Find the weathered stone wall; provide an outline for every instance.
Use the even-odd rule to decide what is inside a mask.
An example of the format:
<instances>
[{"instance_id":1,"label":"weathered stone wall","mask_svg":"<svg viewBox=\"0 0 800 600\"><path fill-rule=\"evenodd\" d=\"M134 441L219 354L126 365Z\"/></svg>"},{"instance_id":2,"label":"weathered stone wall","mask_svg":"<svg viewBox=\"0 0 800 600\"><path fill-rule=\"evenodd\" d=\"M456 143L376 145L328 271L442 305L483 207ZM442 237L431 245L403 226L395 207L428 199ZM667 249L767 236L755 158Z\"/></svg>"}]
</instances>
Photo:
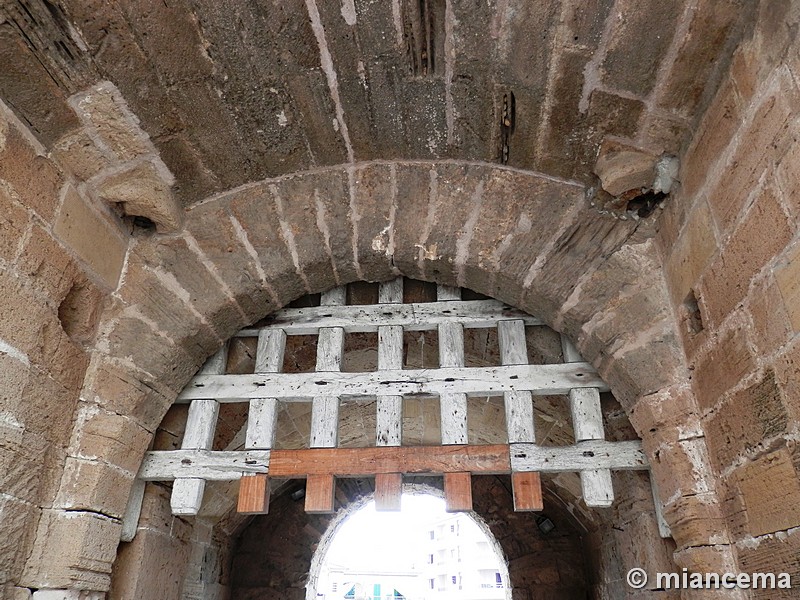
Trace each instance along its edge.
<instances>
[{"instance_id":1,"label":"weathered stone wall","mask_svg":"<svg viewBox=\"0 0 800 600\"><path fill-rule=\"evenodd\" d=\"M680 193L668 204L657 239L663 257L672 306L681 323L681 339L692 375L690 391L697 399L691 418L682 421L685 452L690 440L704 439L709 451L696 466L713 474L712 482L721 504L705 506L708 547L694 550L712 565L737 565L743 571L786 571L792 573L796 586L800 581L800 448L796 443L800 418L800 236L800 187L800 127L796 118L800 107L800 43L796 37L800 14L797 2L779 1L763 3L753 36L736 51L731 68L682 161ZM676 395L672 410L662 409L664 423L675 422L684 401ZM666 436L660 454L681 451ZM753 594L765 598L791 597L772 590ZM676 518L687 519L686 506L675 506Z\"/></svg>"},{"instance_id":2,"label":"weathered stone wall","mask_svg":"<svg viewBox=\"0 0 800 600\"><path fill-rule=\"evenodd\" d=\"M42 550L33 543L38 530L58 539L66 519L71 527L90 529L106 527L108 516L84 510L69 491L73 485L92 487L95 461L89 452L79 457L72 447L72 427L89 358L88 353L105 300L118 283L129 238L118 217L87 194L69 172L62 170L5 106L0 104L0 303L0 492L0 526L5 541L0 548L0 589L23 598L30 592L8 588L22 582L25 562ZM102 546L88 545L82 550L83 568L94 569L94 561L110 550L103 541ZM54 572L63 566L57 555L48 557ZM60 521L54 509L69 510ZM37 581L44 587L48 581L46 575Z\"/></svg>"}]
</instances>

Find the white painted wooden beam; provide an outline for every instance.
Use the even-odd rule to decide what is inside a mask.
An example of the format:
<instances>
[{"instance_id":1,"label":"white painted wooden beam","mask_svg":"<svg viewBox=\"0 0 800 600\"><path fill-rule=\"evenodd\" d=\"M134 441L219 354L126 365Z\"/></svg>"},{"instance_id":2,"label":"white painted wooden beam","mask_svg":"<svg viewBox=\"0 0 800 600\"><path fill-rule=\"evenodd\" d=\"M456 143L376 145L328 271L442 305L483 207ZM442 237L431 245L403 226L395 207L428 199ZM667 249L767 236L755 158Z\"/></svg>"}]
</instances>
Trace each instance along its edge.
<instances>
[{"instance_id":1,"label":"white painted wooden beam","mask_svg":"<svg viewBox=\"0 0 800 600\"><path fill-rule=\"evenodd\" d=\"M312 416L310 440L310 448L337 447L338 438L339 394L314 395L312 403ZM344 329L340 327L327 327L319 330L316 370L317 373L341 371L344 346ZM344 305L346 298L346 288L342 286L331 290L323 294L321 300L321 305L326 307ZM318 387L317 393L324 390ZM323 391L329 391L328 387Z\"/></svg>"},{"instance_id":2,"label":"white painted wooden beam","mask_svg":"<svg viewBox=\"0 0 800 600\"><path fill-rule=\"evenodd\" d=\"M666 520L661 499L652 471L649 476L651 484L651 489L654 502L655 514L660 537L665 538L671 538L672 536L670 526Z\"/></svg>"},{"instance_id":3,"label":"white painted wooden beam","mask_svg":"<svg viewBox=\"0 0 800 600\"><path fill-rule=\"evenodd\" d=\"M255 398L250 402L246 434L245 449L269 449L273 446L277 424L278 400L273 397ZM255 373L276 373L282 370L285 349L286 335L282 330L276 329L274 330L262 330L259 335L255 363Z\"/></svg>"},{"instance_id":4,"label":"white painted wooden beam","mask_svg":"<svg viewBox=\"0 0 800 600\"><path fill-rule=\"evenodd\" d=\"M376 446L400 446L402 441L402 395L379 395L377 399L376 416ZM392 370L401 370L403 366L403 327L399 325L386 325L378 327L378 367L379 371ZM379 285L379 300L381 304L389 306L402 303L403 295L403 278L399 277L391 281Z\"/></svg>"},{"instance_id":5,"label":"white painted wooden beam","mask_svg":"<svg viewBox=\"0 0 800 600\"><path fill-rule=\"evenodd\" d=\"M574 436L576 442L587 440L601 440L605 439L602 412L598 389L594 388L572 389L569 394ZM613 484L610 470L598 470L584 471L580 474L584 502L590 507L610 507L614 500ZM578 362L583 360L578 351L566 336L561 335L562 347L565 362L570 363Z\"/></svg>"},{"instance_id":6,"label":"white painted wooden beam","mask_svg":"<svg viewBox=\"0 0 800 600\"><path fill-rule=\"evenodd\" d=\"M361 396L460 393L477 396L499 395L505 392L527 390L536 395L551 395L568 394L571 389L582 387L596 387L606 392L608 388L589 364L583 363L527 365L488 367L395 370L354 373L295 373L228 375L223 376L201 375L195 377L178 397L178 403L204 398L215 398L222 402L241 402L264 396L267 388L270 396L286 401L307 401L324 390L328 395L352 398Z\"/></svg>"},{"instance_id":7,"label":"white painted wooden beam","mask_svg":"<svg viewBox=\"0 0 800 600\"><path fill-rule=\"evenodd\" d=\"M138 474L139 478L146 481L163 481L175 479L176 483L180 481L207 480L235 480L240 478L243 473L268 473L270 450L238 451L175 450L173 451L155 451L147 452Z\"/></svg>"},{"instance_id":8,"label":"white painted wooden beam","mask_svg":"<svg viewBox=\"0 0 800 600\"><path fill-rule=\"evenodd\" d=\"M520 443L511 445L511 466L513 471L572 472L580 472L599 469L632 470L649 470L648 461L642 449L641 440L616 442L604 441L583 441L570 446L542 446Z\"/></svg>"},{"instance_id":9,"label":"white painted wooden beam","mask_svg":"<svg viewBox=\"0 0 800 600\"><path fill-rule=\"evenodd\" d=\"M187 421L181 448L195 450L206 450L212 447L219 410L219 403L213 399L199 399L190 403ZM205 478L181 478L174 481L170 502L173 515L196 515L201 505L205 488ZM225 371L227 361L228 347L227 343L209 359L201 370L202 375L222 375Z\"/></svg>"},{"instance_id":10,"label":"white painted wooden beam","mask_svg":"<svg viewBox=\"0 0 800 600\"><path fill-rule=\"evenodd\" d=\"M445 392L440 394L441 440L443 445L468 444L467 395L463 392ZM448 368L463 369L465 363L463 325L456 322L438 324L439 358L440 368ZM461 289L439 285L437 289L437 301L461 300Z\"/></svg>"},{"instance_id":11,"label":"white painted wooden beam","mask_svg":"<svg viewBox=\"0 0 800 600\"><path fill-rule=\"evenodd\" d=\"M504 393L505 413L508 439L509 443L524 442L535 442L535 430L532 392L526 391L513 391ZM498 338L502 365L528 365L528 360L524 321L519 320L503 321L498 323Z\"/></svg>"},{"instance_id":12,"label":"white painted wooden beam","mask_svg":"<svg viewBox=\"0 0 800 600\"><path fill-rule=\"evenodd\" d=\"M381 326L401 326L407 331L433 330L443 323L460 323L466 328L486 328L495 327L498 319L522 319L527 326L543 325L541 320L495 300L464 301L458 300L441 301L424 303L365 305L330 306L283 309L269 316L269 324L258 328L247 328L237 332L236 337L256 337L261 329L281 328L289 335L316 335L321 328L332 327L343 327L347 333L374 332Z\"/></svg>"}]
</instances>

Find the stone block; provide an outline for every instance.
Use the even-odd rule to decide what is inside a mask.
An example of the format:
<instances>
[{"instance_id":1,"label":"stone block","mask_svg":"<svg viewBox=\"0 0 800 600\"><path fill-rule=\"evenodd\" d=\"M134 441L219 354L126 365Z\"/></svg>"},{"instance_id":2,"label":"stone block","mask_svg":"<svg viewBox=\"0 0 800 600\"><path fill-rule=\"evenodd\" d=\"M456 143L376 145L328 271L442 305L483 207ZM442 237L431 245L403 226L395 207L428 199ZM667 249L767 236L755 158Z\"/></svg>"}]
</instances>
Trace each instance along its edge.
<instances>
[{"instance_id":1,"label":"stone block","mask_svg":"<svg viewBox=\"0 0 800 600\"><path fill-rule=\"evenodd\" d=\"M72 185L66 187L63 202L53 226L53 233L79 257L86 262L105 284L111 289L116 288L123 265L128 246L128 240L120 226L110 214L102 215L98 207L93 207L88 199L79 194Z\"/></svg>"},{"instance_id":2,"label":"stone block","mask_svg":"<svg viewBox=\"0 0 800 600\"><path fill-rule=\"evenodd\" d=\"M17 202L13 200L4 188L0 186L0 261L10 264L14 262L21 249L20 245L31 220L28 212Z\"/></svg>"},{"instance_id":3,"label":"stone block","mask_svg":"<svg viewBox=\"0 0 800 600\"><path fill-rule=\"evenodd\" d=\"M628 191L651 187L655 179L655 167L659 157L652 152L626 144L610 138L606 138L601 145L598 157L594 167L594 172L599 176L604 190L613 196L619 196Z\"/></svg>"},{"instance_id":4,"label":"stone block","mask_svg":"<svg viewBox=\"0 0 800 600\"><path fill-rule=\"evenodd\" d=\"M793 421L800 421L800 341L794 341L777 359L773 364L779 385L783 392L787 402L788 409Z\"/></svg>"},{"instance_id":5,"label":"stone block","mask_svg":"<svg viewBox=\"0 0 800 600\"><path fill-rule=\"evenodd\" d=\"M745 539L737 545L737 553L741 571L751 573L788 573L791 580L792 589L763 589L753 592L753 597L766 600L790 599L797 596L797 587L800 583L800 530L796 529L784 534L768 535L756 540Z\"/></svg>"},{"instance_id":6,"label":"stone block","mask_svg":"<svg viewBox=\"0 0 800 600\"><path fill-rule=\"evenodd\" d=\"M28 284L31 288L49 300L52 306L58 306L69 290L80 269L73 258L53 236L44 228L34 225L30 237L25 245L17 266L18 271L28 280Z\"/></svg>"},{"instance_id":7,"label":"stone block","mask_svg":"<svg viewBox=\"0 0 800 600\"><path fill-rule=\"evenodd\" d=\"M793 331L796 332L800 331L800 246L796 246L774 267L773 271L775 279L785 311L789 318Z\"/></svg>"},{"instance_id":8,"label":"stone block","mask_svg":"<svg viewBox=\"0 0 800 600\"><path fill-rule=\"evenodd\" d=\"M32 600L106 600L106 592L98 592L82 590L67 590L41 589L33 592Z\"/></svg>"},{"instance_id":9,"label":"stone block","mask_svg":"<svg viewBox=\"0 0 800 600\"><path fill-rule=\"evenodd\" d=\"M134 308L155 330L155 335L164 336L174 339L191 353L197 353L203 356L210 355L218 349L222 341L221 336L226 332L217 332L199 314L184 303L190 298L190 293L179 286L165 269L154 270L146 266L137 255L132 255L128 260L124 284L118 291L119 298L130 307Z\"/></svg>"},{"instance_id":10,"label":"stone block","mask_svg":"<svg viewBox=\"0 0 800 600\"><path fill-rule=\"evenodd\" d=\"M6 600L31 600L32 594L31 590L29 588L25 588L8 585L2 588L3 596Z\"/></svg>"},{"instance_id":11,"label":"stone block","mask_svg":"<svg viewBox=\"0 0 800 600\"><path fill-rule=\"evenodd\" d=\"M686 217L686 224L679 237L673 243L668 245L668 256L665 267L665 274L673 306L678 306L687 296L696 283L717 250L717 244L714 230L714 226L708 206L704 200L699 200L694 206Z\"/></svg>"},{"instance_id":12,"label":"stone block","mask_svg":"<svg viewBox=\"0 0 800 600\"><path fill-rule=\"evenodd\" d=\"M658 103L661 107L689 118L695 115L704 93L709 86L709 80L713 80L715 68L720 58L720 49L724 47L731 32L745 7L735 0L726 0L722 2L711 0L705 0L698 3L692 15L686 34L680 42L674 59L669 66L669 70L663 85L664 92Z\"/></svg>"},{"instance_id":13,"label":"stone block","mask_svg":"<svg viewBox=\"0 0 800 600\"><path fill-rule=\"evenodd\" d=\"M722 169L718 173L713 185L709 187L708 201L720 232L725 236L733 230L745 204L761 178L779 159L793 143L791 125L798 101L796 89L789 76L778 72L774 91L761 100L751 121L737 133L737 146Z\"/></svg>"},{"instance_id":14,"label":"stone block","mask_svg":"<svg viewBox=\"0 0 800 600\"><path fill-rule=\"evenodd\" d=\"M13 543L5 543L0 551L0 582L18 581L28 555L32 547L40 511L38 507L31 503L17 498L5 492L0 498L0 526L7 541L13 540ZM4 588L0 588L1 593Z\"/></svg>"},{"instance_id":15,"label":"stone block","mask_svg":"<svg viewBox=\"0 0 800 600\"><path fill-rule=\"evenodd\" d=\"M67 510L82 510L96 512L115 518L123 518L135 473L126 471L116 466L108 464L103 460L90 460L68 457L65 464L62 482L56 498L55 507Z\"/></svg>"},{"instance_id":16,"label":"stone block","mask_svg":"<svg viewBox=\"0 0 800 600\"><path fill-rule=\"evenodd\" d=\"M4 180L12 189L21 203L35 212L46 222L50 221L59 202L59 192L64 179L57 166L48 158L39 154L30 141L18 128L11 124L8 129L5 138L5 145L0 154L0 180Z\"/></svg>"},{"instance_id":17,"label":"stone block","mask_svg":"<svg viewBox=\"0 0 800 600\"><path fill-rule=\"evenodd\" d=\"M722 472L733 463L740 455L752 451L761 444L769 445L771 440L785 433L788 425L788 417L783 401L783 395L777 384L774 371L767 369L760 381L734 394L722 403L718 410L709 418L704 429L711 459L717 472Z\"/></svg>"},{"instance_id":18,"label":"stone block","mask_svg":"<svg viewBox=\"0 0 800 600\"><path fill-rule=\"evenodd\" d=\"M719 334L715 344L696 359L693 372L693 385L698 403L701 409L705 410L715 405L725 392L735 385L750 372L755 368L755 361L747 342L745 330L736 326Z\"/></svg>"},{"instance_id":19,"label":"stone block","mask_svg":"<svg viewBox=\"0 0 800 600\"><path fill-rule=\"evenodd\" d=\"M721 511L716 493L708 492L699 494L681 495L664 507L664 516L670 526L672 536L679 548L729 543L729 537L725 517Z\"/></svg>"},{"instance_id":20,"label":"stone block","mask_svg":"<svg viewBox=\"0 0 800 600\"><path fill-rule=\"evenodd\" d=\"M746 305L753 322L753 327L749 333L761 356L766 357L771 355L788 342L792 336L793 331L800 329L800 310L798 314L796 327L792 322L780 288L777 283L777 278L768 273L765 278L758 279L751 288L751 292ZM793 280L784 281L785 287L790 288L789 295L796 284ZM800 300L796 303L800 308ZM800 292L800 286L796 287Z\"/></svg>"},{"instance_id":21,"label":"stone block","mask_svg":"<svg viewBox=\"0 0 800 600\"><path fill-rule=\"evenodd\" d=\"M35 542L20 583L25 587L52 589L82 589L105 591L109 589L111 569L119 542L121 527L119 522L97 513L48 509L43 511L39 524Z\"/></svg>"},{"instance_id":22,"label":"stone block","mask_svg":"<svg viewBox=\"0 0 800 600\"><path fill-rule=\"evenodd\" d=\"M81 128L67 134L56 142L50 152L50 156L65 170L71 173L79 180L86 181L101 171L111 166L113 160L108 149L101 149L85 128Z\"/></svg>"},{"instance_id":23,"label":"stone block","mask_svg":"<svg viewBox=\"0 0 800 600\"><path fill-rule=\"evenodd\" d=\"M152 435L139 424L128 417L105 410L97 406L81 402L78 408L78 414L71 450L73 457L89 460L101 460L130 473L137 472Z\"/></svg>"},{"instance_id":24,"label":"stone block","mask_svg":"<svg viewBox=\"0 0 800 600\"><path fill-rule=\"evenodd\" d=\"M111 151L118 161L129 161L146 154L154 153L154 148L148 136L139 126L139 119L131 112L121 94L114 84L108 81L103 81L84 91L70 97L69 102L95 142L101 149Z\"/></svg>"},{"instance_id":25,"label":"stone block","mask_svg":"<svg viewBox=\"0 0 800 600\"><path fill-rule=\"evenodd\" d=\"M674 554L675 565L680 569L686 568L693 573L738 573L736 557L733 549L728 544L716 544L678 549Z\"/></svg>"},{"instance_id":26,"label":"stone block","mask_svg":"<svg viewBox=\"0 0 800 600\"><path fill-rule=\"evenodd\" d=\"M710 106L701 122L687 153L681 164L680 179L682 183L682 194L688 198L694 196L714 171L713 167L733 139L742 122L742 113L735 87L729 78L724 78Z\"/></svg>"},{"instance_id":27,"label":"stone block","mask_svg":"<svg viewBox=\"0 0 800 600\"><path fill-rule=\"evenodd\" d=\"M179 600L186 569L190 547L187 540L177 539L152 530L140 529L132 542L122 545L114 567L111 596L123 600L136 600L142 598L157 598L165 600Z\"/></svg>"},{"instance_id":28,"label":"stone block","mask_svg":"<svg viewBox=\"0 0 800 600\"><path fill-rule=\"evenodd\" d=\"M787 448L782 448L761 457L737 469L735 476L736 486L741 495L746 513L746 533L754 537L800 527L800 479Z\"/></svg>"},{"instance_id":29,"label":"stone block","mask_svg":"<svg viewBox=\"0 0 800 600\"><path fill-rule=\"evenodd\" d=\"M96 353L93 357L86 374L85 384L80 396L89 404L95 404L117 414L128 416L149 431L153 431L158 425L177 393L166 388L158 382L152 380L145 374L115 363Z\"/></svg>"},{"instance_id":30,"label":"stone block","mask_svg":"<svg viewBox=\"0 0 800 600\"><path fill-rule=\"evenodd\" d=\"M728 240L718 257L712 263L704 276L705 298L709 320L713 323L719 324L742 300L748 294L751 281L774 256L781 252L794 235L794 226L790 224L780 204L776 198L774 189L767 187L760 195L746 216Z\"/></svg>"},{"instance_id":31,"label":"stone block","mask_svg":"<svg viewBox=\"0 0 800 600\"><path fill-rule=\"evenodd\" d=\"M604 74L603 83L613 89L622 89L641 97L646 97L655 83L658 67L668 50L672 37L663 33L675 30L682 11L680 5L670 3L670 5L652 0L646 2L626 3L615 8L624 18L614 19L613 26L608 33L607 52L601 68ZM635 62L630 60L630 56L636 56ZM640 42L644 39L648 40L647 45Z\"/></svg>"},{"instance_id":32,"label":"stone block","mask_svg":"<svg viewBox=\"0 0 800 600\"><path fill-rule=\"evenodd\" d=\"M173 194L171 188L175 180L160 160L145 159L137 161L130 165L99 176L92 182L100 198L111 203L122 203L125 214L144 217L153 222L160 233L170 233L180 230L183 220L183 211Z\"/></svg>"}]
</instances>

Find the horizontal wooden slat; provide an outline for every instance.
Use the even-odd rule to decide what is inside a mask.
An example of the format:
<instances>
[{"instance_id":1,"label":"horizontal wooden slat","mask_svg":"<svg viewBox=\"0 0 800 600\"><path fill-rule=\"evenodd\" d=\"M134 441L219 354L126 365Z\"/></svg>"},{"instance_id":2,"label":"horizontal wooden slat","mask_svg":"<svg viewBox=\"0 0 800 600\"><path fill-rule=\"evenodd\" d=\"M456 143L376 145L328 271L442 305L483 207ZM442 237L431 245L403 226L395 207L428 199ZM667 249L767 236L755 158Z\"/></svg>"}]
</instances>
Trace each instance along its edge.
<instances>
[{"instance_id":1,"label":"horizontal wooden slat","mask_svg":"<svg viewBox=\"0 0 800 600\"><path fill-rule=\"evenodd\" d=\"M512 470L519 471L569 472L599 469L635 470L647 470L649 466L640 440L619 442L599 441L585 441L569 446L545 447L524 443L512 444L510 452Z\"/></svg>"},{"instance_id":2,"label":"horizontal wooden slat","mask_svg":"<svg viewBox=\"0 0 800 600\"><path fill-rule=\"evenodd\" d=\"M379 473L426 474L434 475L449 472L466 472L490 474L508 473L510 469L508 445L467 446L458 445L444 446L341 448L331 448L292 450L272 450L269 468L271 477L299 478L313 474L330 474L340 477L358 477L369 476Z\"/></svg>"},{"instance_id":3,"label":"horizontal wooden slat","mask_svg":"<svg viewBox=\"0 0 800 600\"><path fill-rule=\"evenodd\" d=\"M270 457L270 450L233 451L186 450L175 450L171 451L152 451L146 453L138 477L147 481L161 481L179 478L195 478L209 480L236 480L244 473L267 473Z\"/></svg>"},{"instance_id":4,"label":"horizontal wooden slat","mask_svg":"<svg viewBox=\"0 0 800 600\"><path fill-rule=\"evenodd\" d=\"M444 323L459 323L468 328L484 328L495 327L498 320L511 319L523 319L526 325L535 326L544 324L541 320L495 300L457 301L387 305L324 306L286 309L275 312L267 318L267 323L264 327L243 329L237 333L236 337L256 337L262 328L280 328L290 335L314 335L322 328L333 327L343 327L347 333L362 332L375 332L379 326L393 325L402 326L408 331L432 330Z\"/></svg>"},{"instance_id":5,"label":"horizontal wooden slat","mask_svg":"<svg viewBox=\"0 0 800 600\"><path fill-rule=\"evenodd\" d=\"M273 397L288 401L296 400L305 401L315 396L324 395L344 397L425 394L464 393L474 396L528 390L535 394L567 394L572 388L595 387L607 392L607 386L588 363L572 363L568 364L522 365L487 367L395 370L358 373L312 373L224 375L199 375L194 377L179 396L177 402L185 402L196 399L212 398L225 402L240 402L259 397Z\"/></svg>"}]
</instances>

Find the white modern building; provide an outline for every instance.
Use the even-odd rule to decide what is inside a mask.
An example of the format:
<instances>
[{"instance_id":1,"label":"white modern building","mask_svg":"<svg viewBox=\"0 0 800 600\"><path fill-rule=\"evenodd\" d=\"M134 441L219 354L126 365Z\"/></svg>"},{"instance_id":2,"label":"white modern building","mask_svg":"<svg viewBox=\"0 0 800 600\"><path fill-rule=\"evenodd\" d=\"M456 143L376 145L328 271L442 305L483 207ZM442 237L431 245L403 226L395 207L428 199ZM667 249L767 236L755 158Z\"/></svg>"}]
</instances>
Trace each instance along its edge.
<instances>
[{"instance_id":1,"label":"white modern building","mask_svg":"<svg viewBox=\"0 0 800 600\"><path fill-rule=\"evenodd\" d=\"M421 571L424 582L424 600L504 600L507 596L506 569L502 566L500 557L487 536L469 516L463 513L453 513L432 524L425 533L422 547L425 553Z\"/></svg>"}]
</instances>

